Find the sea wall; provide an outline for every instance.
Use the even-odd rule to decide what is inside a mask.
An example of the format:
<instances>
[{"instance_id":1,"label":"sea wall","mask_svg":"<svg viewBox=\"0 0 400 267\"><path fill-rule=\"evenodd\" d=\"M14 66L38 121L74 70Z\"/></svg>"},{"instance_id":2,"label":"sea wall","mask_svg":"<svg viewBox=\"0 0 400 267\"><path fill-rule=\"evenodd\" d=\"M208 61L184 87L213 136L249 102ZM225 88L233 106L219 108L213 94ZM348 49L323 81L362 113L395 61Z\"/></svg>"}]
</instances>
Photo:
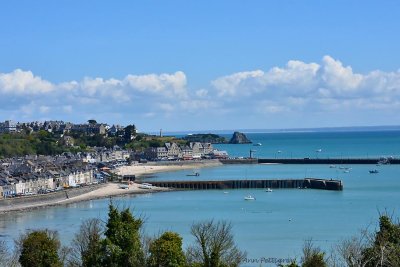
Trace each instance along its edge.
<instances>
[{"instance_id":1,"label":"sea wall","mask_svg":"<svg viewBox=\"0 0 400 267\"><path fill-rule=\"evenodd\" d=\"M199 190L222 189L230 189L263 188L272 188L277 189L290 188L311 189L332 190L339 191L343 190L343 184L341 180L325 179L307 178L305 179L279 179L257 180L230 180L208 181L157 181L151 182L153 186L161 187L165 187L177 189Z\"/></svg>"},{"instance_id":2,"label":"sea wall","mask_svg":"<svg viewBox=\"0 0 400 267\"><path fill-rule=\"evenodd\" d=\"M257 164L258 162L258 160L254 158L245 158L241 159L220 159L220 162L223 164Z\"/></svg>"},{"instance_id":3,"label":"sea wall","mask_svg":"<svg viewBox=\"0 0 400 267\"><path fill-rule=\"evenodd\" d=\"M0 209L3 207L16 206L29 204L27 205L33 205L39 203L45 203L43 202L50 203L55 202L80 195L95 190L105 185L99 183L98 185L94 185L77 188L72 188L64 190L49 193L45 194L40 194L28 196L24 196L11 198L0 199Z\"/></svg>"}]
</instances>

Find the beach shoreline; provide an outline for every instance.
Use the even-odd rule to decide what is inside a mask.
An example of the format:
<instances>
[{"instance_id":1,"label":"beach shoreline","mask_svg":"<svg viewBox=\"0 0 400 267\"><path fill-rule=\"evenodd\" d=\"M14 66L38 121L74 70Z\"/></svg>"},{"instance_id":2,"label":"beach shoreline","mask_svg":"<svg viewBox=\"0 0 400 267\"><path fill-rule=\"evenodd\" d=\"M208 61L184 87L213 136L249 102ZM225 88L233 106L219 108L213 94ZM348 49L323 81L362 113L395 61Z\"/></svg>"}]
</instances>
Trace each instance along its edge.
<instances>
[{"instance_id":1,"label":"beach shoreline","mask_svg":"<svg viewBox=\"0 0 400 267\"><path fill-rule=\"evenodd\" d=\"M128 166L123 166L116 168L113 172L117 174L122 176L127 175L134 175L138 177L144 176L156 173L165 172L170 172L184 170L189 170L193 169L194 170L202 168L206 168L215 167L223 165L219 160L200 160L198 161L183 161L167 162L169 161L163 162L151 162L142 164L142 163L133 164Z\"/></svg>"},{"instance_id":2,"label":"beach shoreline","mask_svg":"<svg viewBox=\"0 0 400 267\"><path fill-rule=\"evenodd\" d=\"M119 183L110 182L103 184L95 185L83 187L79 189L61 191L44 195L39 195L14 199L0 199L0 214L33 210L54 206L65 205L85 201L130 195L134 195L150 193L168 192L174 190L167 188L160 188L154 187L151 189L145 189L139 188L139 184L135 183L129 184L129 188L125 189L120 188ZM128 166L122 166L112 171L119 175L134 175L138 177L156 173L192 169L221 166L222 164L216 160L207 160L203 161L181 162L171 162L136 164Z\"/></svg>"}]
</instances>

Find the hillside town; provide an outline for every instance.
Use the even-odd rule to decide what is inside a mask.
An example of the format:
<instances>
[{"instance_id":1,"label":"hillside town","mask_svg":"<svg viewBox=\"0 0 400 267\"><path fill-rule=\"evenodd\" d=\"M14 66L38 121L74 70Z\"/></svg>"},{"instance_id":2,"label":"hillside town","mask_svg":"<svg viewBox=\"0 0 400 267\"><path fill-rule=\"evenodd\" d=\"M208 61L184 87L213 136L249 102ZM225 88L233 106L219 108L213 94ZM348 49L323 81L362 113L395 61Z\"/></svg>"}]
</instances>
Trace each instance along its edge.
<instances>
[{"instance_id":1,"label":"hillside town","mask_svg":"<svg viewBox=\"0 0 400 267\"><path fill-rule=\"evenodd\" d=\"M27 155L19 157L6 158L0 159L0 198L5 198L38 194L45 194L51 192L106 182L112 174L112 170L119 166L135 163L145 164L149 161L185 161L207 159L224 159L229 156L226 152L215 149L211 143L189 142L166 142L160 146L153 146L142 149L137 149L126 148L115 145L111 148L101 147L89 147L82 151L76 153L64 152L58 155ZM41 131L59 133L60 139L66 146L74 146L74 140L71 135L77 132L90 136L97 135L106 136L119 136L127 138L131 141L136 139L147 140L159 139L163 136L140 135L137 131L135 126L125 127L117 125L109 126L92 120L85 124L74 124L61 121L53 121L22 123L17 123L8 120L0 124L0 133L13 135L25 131L29 133Z\"/></svg>"}]
</instances>

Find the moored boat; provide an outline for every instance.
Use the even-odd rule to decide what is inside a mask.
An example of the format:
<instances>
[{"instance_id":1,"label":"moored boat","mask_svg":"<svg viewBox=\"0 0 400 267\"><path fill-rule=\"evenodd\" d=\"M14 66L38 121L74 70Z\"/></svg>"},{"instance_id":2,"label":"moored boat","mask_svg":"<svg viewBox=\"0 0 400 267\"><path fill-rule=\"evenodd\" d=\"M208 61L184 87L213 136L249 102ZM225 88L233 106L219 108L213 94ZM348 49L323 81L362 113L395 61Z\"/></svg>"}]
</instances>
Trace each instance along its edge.
<instances>
[{"instance_id":1,"label":"moored boat","mask_svg":"<svg viewBox=\"0 0 400 267\"><path fill-rule=\"evenodd\" d=\"M250 195L246 195L248 196L244 197L244 200L254 200L256 199L252 196Z\"/></svg>"},{"instance_id":2,"label":"moored boat","mask_svg":"<svg viewBox=\"0 0 400 267\"><path fill-rule=\"evenodd\" d=\"M143 183L138 186L140 189L152 189L153 188L152 184L147 183Z\"/></svg>"}]
</instances>

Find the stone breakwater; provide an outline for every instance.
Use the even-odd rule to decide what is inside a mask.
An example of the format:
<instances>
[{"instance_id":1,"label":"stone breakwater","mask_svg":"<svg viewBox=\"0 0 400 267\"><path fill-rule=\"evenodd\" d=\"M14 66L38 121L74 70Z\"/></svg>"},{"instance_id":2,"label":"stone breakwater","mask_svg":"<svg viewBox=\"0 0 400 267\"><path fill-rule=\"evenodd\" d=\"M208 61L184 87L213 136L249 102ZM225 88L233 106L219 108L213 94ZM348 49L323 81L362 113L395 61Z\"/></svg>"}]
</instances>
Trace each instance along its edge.
<instances>
[{"instance_id":1,"label":"stone breakwater","mask_svg":"<svg viewBox=\"0 0 400 267\"><path fill-rule=\"evenodd\" d=\"M343 184L341 180L310 178L304 179L289 179L247 180L227 180L195 181L157 181L151 182L153 186L176 189L197 190L207 190L218 189L222 190L231 189L236 189L257 188L264 189L268 188L279 189L285 189L289 188L298 189L313 189L330 190L339 191L343 190Z\"/></svg>"}]
</instances>

